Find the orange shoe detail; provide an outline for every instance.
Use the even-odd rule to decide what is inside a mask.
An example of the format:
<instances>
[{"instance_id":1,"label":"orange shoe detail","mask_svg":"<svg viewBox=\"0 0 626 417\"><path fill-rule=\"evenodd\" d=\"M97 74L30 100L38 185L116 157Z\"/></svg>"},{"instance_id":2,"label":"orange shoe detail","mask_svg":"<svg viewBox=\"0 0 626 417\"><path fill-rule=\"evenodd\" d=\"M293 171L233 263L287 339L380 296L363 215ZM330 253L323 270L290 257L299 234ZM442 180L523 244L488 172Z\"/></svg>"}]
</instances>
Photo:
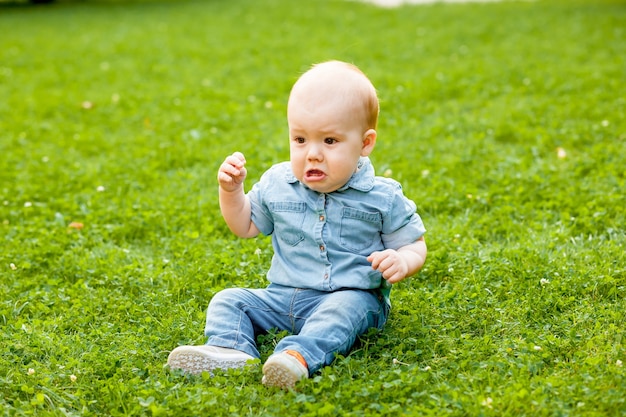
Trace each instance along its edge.
<instances>
[{"instance_id":1,"label":"orange shoe detail","mask_svg":"<svg viewBox=\"0 0 626 417\"><path fill-rule=\"evenodd\" d=\"M308 369L308 365L306 361L302 355L298 352L293 350L286 350L285 353L296 358L306 369Z\"/></svg>"}]
</instances>

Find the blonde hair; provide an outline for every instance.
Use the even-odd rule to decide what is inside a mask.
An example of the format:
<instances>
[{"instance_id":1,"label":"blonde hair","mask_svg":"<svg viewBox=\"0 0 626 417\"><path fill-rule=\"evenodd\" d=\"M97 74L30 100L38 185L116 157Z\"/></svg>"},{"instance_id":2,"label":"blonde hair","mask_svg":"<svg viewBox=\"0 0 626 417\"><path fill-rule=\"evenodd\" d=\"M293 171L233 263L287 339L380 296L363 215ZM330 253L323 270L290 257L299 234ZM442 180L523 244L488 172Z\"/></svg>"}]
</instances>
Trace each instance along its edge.
<instances>
[{"instance_id":1,"label":"blonde hair","mask_svg":"<svg viewBox=\"0 0 626 417\"><path fill-rule=\"evenodd\" d=\"M307 71L299 77L292 89L292 93L296 86L316 76L316 88L321 88L332 89L333 93L341 96L352 104L363 109L367 129L376 129L378 120L379 110L379 103L376 90L367 76L355 65L341 61L333 60L315 64ZM318 77L322 77L321 85Z\"/></svg>"}]
</instances>

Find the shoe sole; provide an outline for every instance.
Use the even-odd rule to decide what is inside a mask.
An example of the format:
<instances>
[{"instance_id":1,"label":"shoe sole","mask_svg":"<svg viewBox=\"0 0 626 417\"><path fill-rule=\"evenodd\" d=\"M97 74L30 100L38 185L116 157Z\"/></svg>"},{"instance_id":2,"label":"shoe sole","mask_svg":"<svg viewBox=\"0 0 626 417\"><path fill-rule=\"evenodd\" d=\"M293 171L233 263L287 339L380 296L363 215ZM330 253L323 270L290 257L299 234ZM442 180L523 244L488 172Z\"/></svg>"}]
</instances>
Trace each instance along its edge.
<instances>
[{"instance_id":1,"label":"shoe sole","mask_svg":"<svg viewBox=\"0 0 626 417\"><path fill-rule=\"evenodd\" d=\"M301 378L288 369L283 365L279 363L266 363L263 368L263 374L262 383L267 386L272 386L279 387L283 389L288 389L294 387L295 385Z\"/></svg>"},{"instance_id":2,"label":"shoe sole","mask_svg":"<svg viewBox=\"0 0 626 417\"><path fill-rule=\"evenodd\" d=\"M247 361L242 359L238 360L215 359L203 354L196 352L178 352L169 355L168 364L171 369L179 369L191 374L200 374L205 371L210 373L217 368L222 370L240 368L246 365Z\"/></svg>"}]
</instances>

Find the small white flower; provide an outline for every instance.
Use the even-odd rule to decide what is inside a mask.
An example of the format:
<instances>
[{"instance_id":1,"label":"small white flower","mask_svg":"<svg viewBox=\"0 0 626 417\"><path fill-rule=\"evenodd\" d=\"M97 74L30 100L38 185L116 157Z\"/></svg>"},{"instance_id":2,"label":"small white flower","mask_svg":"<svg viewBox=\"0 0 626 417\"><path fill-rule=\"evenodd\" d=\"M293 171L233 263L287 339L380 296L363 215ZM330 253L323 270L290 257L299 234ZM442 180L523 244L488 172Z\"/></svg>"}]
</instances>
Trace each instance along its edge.
<instances>
[{"instance_id":1,"label":"small white flower","mask_svg":"<svg viewBox=\"0 0 626 417\"><path fill-rule=\"evenodd\" d=\"M105 187L101 185L96 188L97 192L103 192L105 191Z\"/></svg>"},{"instance_id":2,"label":"small white flower","mask_svg":"<svg viewBox=\"0 0 626 417\"><path fill-rule=\"evenodd\" d=\"M601 123L602 126L604 127L608 127L610 123L608 120L603 120Z\"/></svg>"},{"instance_id":3,"label":"small white flower","mask_svg":"<svg viewBox=\"0 0 626 417\"><path fill-rule=\"evenodd\" d=\"M541 351L542 349L542 347L540 346L535 345L533 348L535 351Z\"/></svg>"},{"instance_id":4,"label":"small white flower","mask_svg":"<svg viewBox=\"0 0 626 417\"><path fill-rule=\"evenodd\" d=\"M164 264L168 264L170 261L170 260L166 258L162 258L164 259L162 260Z\"/></svg>"},{"instance_id":5,"label":"small white flower","mask_svg":"<svg viewBox=\"0 0 626 417\"><path fill-rule=\"evenodd\" d=\"M617 367L621 367L623 366L623 362L622 361L618 359L617 361L616 359L616 363L615 363Z\"/></svg>"},{"instance_id":6,"label":"small white flower","mask_svg":"<svg viewBox=\"0 0 626 417\"><path fill-rule=\"evenodd\" d=\"M189 132L189 136L190 134L191 138L196 139L196 140L201 138L202 134L200 130L196 129L191 129Z\"/></svg>"},{"instance_id":7,"label":"small white flower","mask_svg":"<svg viewBox=\"0 0 626 417\"><path fill-rule=\"evenodd\" d=\"M425 366L422 370L426 372L430 371L431 369L431 367L429 366Z\"/></svg>"},{"instance_id":8,"label":"small white flower","mask_svg":"<svg viewBox=\"0 0 626 417\"><path fill-rule=\"evenodd\" d=\"M254 253L256 256L260 256L262 254L262 250L260 248L256 248L254 252Z\"/></svg>"},{"instance_id":9,"label":"small white flower","mask_svg":"<svg viewBox=\"0 0 626 417\"><path fill-rule=\"evenodd\" d=\"M393 174L392 170L390 169L386 169L383 174L383 176L388 178L392 176Z\"/></svg>"},{"instance_id":10,"label":"small white flower","mask_svg":"<svg viewBox=\"0 0 626 417\"><path fill-rule=\"evenodd\" d=\"M544 286L550 283L551 282L547 279L543 278L540 280L540 284L543 286Z\"/></svg>"},{"instance_id":11,"label":"small white flower","mask_svg":"<svg viewBox=\"0 0 626 417\"><path fill-rule=\"evenodd\" d=\"M35 370L33 368L29 368L28 371L28 375L33 375L35 374Z\"/></svg>"},{"instance_id":12,"label":"small white flower","mask_svg":"<svg viewBox=\"0 0 626 417\"><path fill-rule=\"evenodd\" d=\"M71 376L70 374L70 378L71 382L75 382L77 379L76 375L72 374Z\"/></svg>"},{"instance_id":13,"label":"small white flower","mask_svg":"<svg viewBox=\"0 0 626 417\"><path fill-rule=\"evenodd\" d=\"M393 358L392 363L395 365L407 365L407 366L410 364L402 362L397 359L398 358Z\"/></svg>"},{"instance_id":14,"label":"small white flower","mask_svg":"<svg viewBox=\"0 0 626 417\"><path fill-rule=\"evenodd\" d=\"M25 202L24 205L24 207L32 207L32 202Z\"/></svg>"},{"instance_id":15,"label":"small white flower","mask_svg":"<svg viewBox=\"0 0 626 417\"><path fill-rule=\"evenodd\" d=\"M493 399L491 397L487 397L486 399L482 401L482 405L489 408L492 408Z\"/></svg>"},{"instance_id":16,"label":"small white flower","mask_svg":"<svg viewBox=\"0 0 626 417\"><path fill-rule=\"evenodd\" d=\"M557 150L557 156L559 159L563 159L567 157L567 153L565 149L561 147L558 147Z\"/></svg>"},{"instance_id":17,"label":"small white flower","mask_svg":"<svg viewBox=\"0 0 626 417\"><path fill-rule=\"evenodd\" d=\"M424 177L424 178L428 176L430 173L430 171L428 170L422 170L421 173L422 177Z\"/></svg>"},{"instance_id":18,"label":"small white flower","mask_svg":"<svg viewBox=\"0 0 626 417\"><path fill-rule=\"evenodd\" d=\"M10 267L12 270L16 270L17 268L17 267L14 263L10 263Z\"/></svg>"}]
</instances>

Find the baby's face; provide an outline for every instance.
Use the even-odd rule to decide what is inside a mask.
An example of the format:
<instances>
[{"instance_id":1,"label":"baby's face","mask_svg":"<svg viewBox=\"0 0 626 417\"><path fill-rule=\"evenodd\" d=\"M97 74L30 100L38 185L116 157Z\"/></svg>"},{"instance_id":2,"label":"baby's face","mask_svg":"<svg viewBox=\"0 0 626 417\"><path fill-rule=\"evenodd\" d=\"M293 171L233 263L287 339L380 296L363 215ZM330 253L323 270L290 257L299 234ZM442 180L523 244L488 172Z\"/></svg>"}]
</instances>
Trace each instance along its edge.
<instances>
[{"instance_id":1,"label":"baby's face","mask_svg":"<svg viewBox=\"0 0 626 417\"><path fill-rule=\"evenodd\" d=\"M288 114L290 145L290 158L293 172L297 179L310 188L318 192L327 193L334 191L344 186L356 170L360 157L369 155L375 144L376 132L365 125L362 110L340 98L330 97L320 100L318 96L311 100L305 95L290 99Z\"/></svg>"}]
</instances>

